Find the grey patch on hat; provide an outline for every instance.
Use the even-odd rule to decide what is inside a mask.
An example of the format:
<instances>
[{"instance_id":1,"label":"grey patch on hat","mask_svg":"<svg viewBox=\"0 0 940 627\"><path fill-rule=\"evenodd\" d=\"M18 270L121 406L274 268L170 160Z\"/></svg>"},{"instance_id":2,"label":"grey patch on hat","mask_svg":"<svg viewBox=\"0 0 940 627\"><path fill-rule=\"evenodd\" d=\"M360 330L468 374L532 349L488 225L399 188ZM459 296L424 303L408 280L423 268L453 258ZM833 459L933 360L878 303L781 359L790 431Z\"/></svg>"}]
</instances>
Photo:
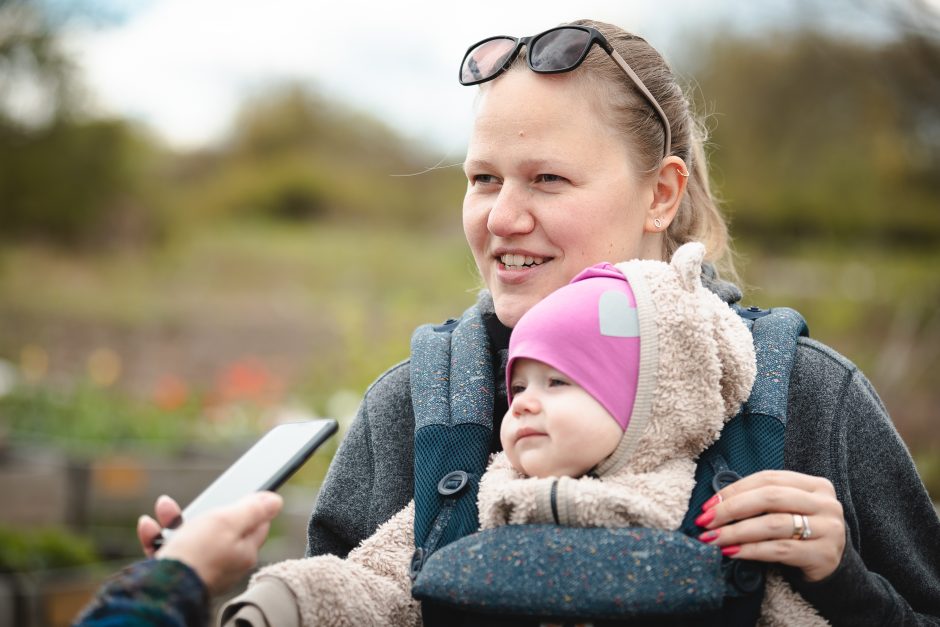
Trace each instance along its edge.
<instances>
[{"instance_id":1,"label":"grey patch on hat","mask_svg":"<svg viewBox=\"0 0 940 627\"><path fill-rule=\"evenodd\" d=\"M636 308L631 305L627 294L614 290L610 290L601 294L598 304L598 313L600 332L603 336L620 337L639 337L639 322Z\"/></svg>"}]
</instances>

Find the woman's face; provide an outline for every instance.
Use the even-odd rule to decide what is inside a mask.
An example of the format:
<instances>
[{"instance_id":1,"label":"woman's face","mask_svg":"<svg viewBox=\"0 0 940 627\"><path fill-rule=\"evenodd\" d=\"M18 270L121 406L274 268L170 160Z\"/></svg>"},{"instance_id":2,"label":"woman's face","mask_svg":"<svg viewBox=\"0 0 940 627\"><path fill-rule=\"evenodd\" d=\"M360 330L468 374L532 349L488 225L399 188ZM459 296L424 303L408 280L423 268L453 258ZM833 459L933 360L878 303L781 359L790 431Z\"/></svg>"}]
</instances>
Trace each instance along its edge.
<instances>
[{"instance_id":1,"label":"woman's face","mask_svg":"<svg viewBox=\"0 0 940 627\"><path fill-rule=\"evenodd\" d=\"M545 77L526 70L512 71L489 83L481 95L465 163L468 186L463 207L463 228L481 275L492 294L498 319L511 328L534 303L568 282L584 268L603 261L614 263L638 257L649 257L656 248L644 233L646 210L653 201L653 183L641 184L632 164L625 140L602 120L583 82L572 80L573 74Z\"/></svg>"}]
</instances>

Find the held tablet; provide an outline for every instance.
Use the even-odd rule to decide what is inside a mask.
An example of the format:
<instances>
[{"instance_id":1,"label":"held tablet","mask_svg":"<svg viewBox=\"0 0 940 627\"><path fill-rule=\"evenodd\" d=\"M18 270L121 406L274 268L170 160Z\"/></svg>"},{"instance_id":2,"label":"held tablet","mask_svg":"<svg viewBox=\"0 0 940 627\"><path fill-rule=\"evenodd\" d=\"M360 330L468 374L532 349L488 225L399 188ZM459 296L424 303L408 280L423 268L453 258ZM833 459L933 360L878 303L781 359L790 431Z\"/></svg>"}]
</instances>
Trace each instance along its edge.
<instances>
[{"instance_id":1,"label":"held tablet","mask_svg":"<svg viewBox=\"0 0 940 627\"><path fill-rule=\"evenodd\" d=\"M332 419L319 419L310 421L287 423L275 426L263 436L187 506L182 511L182 521L190 520L212 509L233 503L242 497L256 491L275 490L299 469L320 445L328 439L337 429L337 422ZM154 542L154 548L159 548L172 533L171 529L164 529Z\"/></svg>"}]
</instances>

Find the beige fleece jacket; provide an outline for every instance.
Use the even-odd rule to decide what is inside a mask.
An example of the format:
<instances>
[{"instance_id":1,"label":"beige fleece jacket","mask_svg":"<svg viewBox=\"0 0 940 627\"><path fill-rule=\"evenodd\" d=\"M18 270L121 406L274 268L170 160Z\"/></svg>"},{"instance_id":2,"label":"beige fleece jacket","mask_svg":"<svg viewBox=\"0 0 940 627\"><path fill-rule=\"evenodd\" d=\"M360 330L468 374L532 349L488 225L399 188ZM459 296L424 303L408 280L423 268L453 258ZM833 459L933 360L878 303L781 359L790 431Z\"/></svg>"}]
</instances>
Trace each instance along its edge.
<instances>
[{"instance_id":1,"label":"beige fleece jacket","mask_svg":"<svg viewBox=\"0 0 940 627\"><path fill-rule=\"evenodd\" d=\"M222 607L218 623L227 627L296 627L326 626L345 627L395 626L408 627L421 625L420 604L411 596L410 561L415 548L413 531L415 503L411 502L343 559L328 555L279 562L262 569L250 579L248 590Z\"/></svg>"},{"instance_id":2,"label":"beige fleece jacket","mask_svg":"<svg viewBox=\"0 0 940 627\"><path fill-rule=\"evenodd\" d=\"M639 310L650 314L640 321L644 347L641 359L650 359L656 374L646 398L636 400L647 409L631 418L630 436L623 438L614 453L586 477L528 478L513 470L504 453L495 455L481 481L478 499L481 528L490 528L507 524L554 523L549 493L557 480L556 502L559 524L584 527L644 526L677 530L683 518L694 483L695 459L716 439L722 427L748 396L757 370L751 335L735 313L699 282L704 249L699 243L680 246L670 263L640 260L617 264L630 282ZM376 625L421 625L420 604L412 598L408 569L414 549L413 501L349 554L346 560L325 556L286 561L262 569L252 578L248 591L222 608L221 624L234 627L236 618L251 626ZM828 624L777 574L769 576L760 624L775 627L785 625L811 626Z\"/></svg>"}]
</instances>

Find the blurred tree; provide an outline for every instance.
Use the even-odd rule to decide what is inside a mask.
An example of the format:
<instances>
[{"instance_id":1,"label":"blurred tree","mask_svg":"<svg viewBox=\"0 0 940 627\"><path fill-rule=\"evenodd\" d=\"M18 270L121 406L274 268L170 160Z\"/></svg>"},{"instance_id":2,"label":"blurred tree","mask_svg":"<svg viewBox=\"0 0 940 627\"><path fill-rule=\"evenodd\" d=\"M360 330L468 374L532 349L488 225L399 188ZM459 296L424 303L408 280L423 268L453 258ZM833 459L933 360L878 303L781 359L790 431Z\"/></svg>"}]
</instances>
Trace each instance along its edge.
<instances>
[{"instance_id":1,"label":"blurred tree","mask_svg":"<svg viewBox=\"0 0 940 627\"><path fill-rule=\"evenodd\" d=\"M866 41L835 36L811 29L784 32L759 38L733 37L715 41L697 78L705 97L720 114L712 139L718 147L713 156L720 187L733 218L735 232L770 245L786 245L786 239L809 238L876 243L933 246L940 240L940 214L935 210L940 184L940 75L936 61L940 56L940 39L899 27L892 38Z\"/></svg>"},{"instance_id":2,"label":"blurred tree","mask_svg":"<svg viewBox=\"0 0 940 627\"><path fill-rule=\"evenodd\" d=\"M0 130L27 123L34 125L43 125L63 115L68 109L68 103L74 99L70 78L71 70L67 61L56 46L54 35L45 16L37 5L19 0L0 0Z\"/></svg>"},{"instance_id":3,"label":"blurred tree","mask_svg":"<svg viewBox=\"0 0 940 627\"><path fill-rule=\"evenodd\" d=\"M121 120L93 120L84 115L74 69L57 46L57 22L50 18L41 3L5 0L0 3L0 238L31 237L61 243L98 245L117 241L137 243L151 239L162 230L158 196L149 175L159 167L159 152L156 143L129 123Z\"/></svg>"},{"instance_id":4,"label":"blurred tree","mask_svg":"<svg viewBox=\"0 0 940 627\"><path fill-rule=\"evenodd\" d=\"M246 103L235 121L228 144L212 155L197 154L180 162L179 180L186 183L180 190L179 205L184 212L211 217L228 216L295 220L330 219L363 224L453 226L464 181L460 168L435 169L430 152L405 140L379 121L298 85L284 85Z\"/></svg>"}]
</instances>

